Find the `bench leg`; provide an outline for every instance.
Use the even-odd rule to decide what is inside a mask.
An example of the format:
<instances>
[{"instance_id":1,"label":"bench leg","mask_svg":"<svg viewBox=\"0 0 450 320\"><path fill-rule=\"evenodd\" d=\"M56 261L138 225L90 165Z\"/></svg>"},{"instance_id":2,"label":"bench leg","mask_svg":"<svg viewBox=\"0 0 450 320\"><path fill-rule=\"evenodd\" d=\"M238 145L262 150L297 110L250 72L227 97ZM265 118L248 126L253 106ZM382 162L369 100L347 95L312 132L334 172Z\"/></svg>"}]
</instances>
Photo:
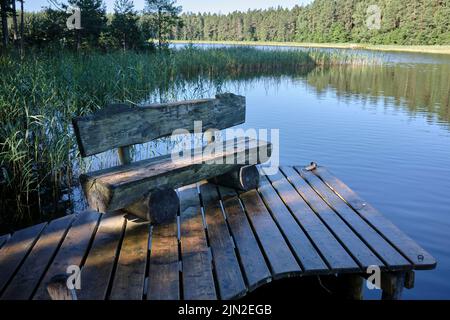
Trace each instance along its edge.
<instances>
[{"instance_id":1,"label":"bench leg","mask_svg":"<svg viewBox=\"0 0 450 320\"><path fill-rule=\"evenodd\" d=\"M381 278L382 300L400 300L403 290L405 282L405 276L406 276L405 272L388 272L386 273L382 273Z\"/></svg>"},{"instance_id":2,"label":"bench leg","mask_svg":"<svg viewBox=\"0 0 450 320\"><path fill-rule=\"evenodd\" d=\"M257 188L259 186L260 176L258 169L254 164L249 166L243 166L222 175L216 177L209 180L209 182L219 185L236 189L243 191L246 191Z\"/></svg>"},{"instance_id":3,"label":"bench leg","mask_svg":"<svg viewBox=\"0 0 450 320\"><path fill-rule=\"evenodd\" d=\"M179 207L179 198L176 192L172 189L155 190L143 199L124 209L128 212L140 218L151 222L154 224L161 224L172 221L174 220L178 213Z\"/></svg>"}]
</instances>

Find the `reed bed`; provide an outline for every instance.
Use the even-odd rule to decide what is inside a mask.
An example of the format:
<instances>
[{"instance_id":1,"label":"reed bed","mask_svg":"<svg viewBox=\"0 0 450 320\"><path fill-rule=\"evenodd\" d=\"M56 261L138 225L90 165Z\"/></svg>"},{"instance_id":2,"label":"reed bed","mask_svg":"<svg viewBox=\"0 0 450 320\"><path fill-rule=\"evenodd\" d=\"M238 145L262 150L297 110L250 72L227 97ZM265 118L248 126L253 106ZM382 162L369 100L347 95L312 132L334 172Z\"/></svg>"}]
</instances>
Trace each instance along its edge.
<instances>
[{"instance_id":1,"label":"reed bed","mask_svg":"<svg viewBox=\"0 0 450 320\"><path fill-rule=\"evenodd\" d=\"M65 212L67 203L61 200L69 189L77 182L73 175L73 166L82 166L70 124L73 117L90 113L113 102L125 102L137 104L143 101L164 100L162 93L169 92L184 82L202 78L215 81L267 75L292 75L305 68L310 70L317 66L371 63L366 59L313 51L306 52L289 50L285 51L267 50L246 47L199 49L189 46L179 50L148 53L120 52L108 53L30 52L21 60L12 54L0 56L0 155L0 226L15 228L47 219Z\"/></svg>"}]
</instances>

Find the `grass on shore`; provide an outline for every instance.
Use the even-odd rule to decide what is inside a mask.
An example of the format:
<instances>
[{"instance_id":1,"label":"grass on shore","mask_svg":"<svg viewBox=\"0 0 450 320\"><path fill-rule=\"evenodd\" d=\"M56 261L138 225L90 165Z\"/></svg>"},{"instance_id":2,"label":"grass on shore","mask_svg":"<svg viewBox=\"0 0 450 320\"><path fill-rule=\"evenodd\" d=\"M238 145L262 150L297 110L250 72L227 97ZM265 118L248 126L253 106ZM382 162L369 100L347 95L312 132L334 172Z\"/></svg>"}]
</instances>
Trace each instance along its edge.
<instances>
[{"instance_id":1,"label":"grass on shore","mask_svg":"<svg viewBox=\"0 0 450 320\"><path fill-rule=\"evenodd\" d=\"M288 42L278 42L256 41L201 41L173 40L170 42L184 44L188 43L209 44L237 45L254 46L278 46L293 47L316 48L325 48L348 49L360 49L376 51L408 52L442 54L450 54L450 45L376 45L370 44L348 43L310 43Z\"/></svg>"}]
</instances>

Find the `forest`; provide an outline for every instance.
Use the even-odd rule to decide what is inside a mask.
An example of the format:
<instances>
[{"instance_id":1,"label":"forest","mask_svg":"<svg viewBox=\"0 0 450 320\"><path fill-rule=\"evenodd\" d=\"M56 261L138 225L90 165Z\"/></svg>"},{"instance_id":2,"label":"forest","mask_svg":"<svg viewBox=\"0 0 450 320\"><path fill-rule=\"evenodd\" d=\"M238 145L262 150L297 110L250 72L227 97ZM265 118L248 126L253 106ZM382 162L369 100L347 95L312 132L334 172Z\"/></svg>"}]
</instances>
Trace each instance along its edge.
<instances>
[{"instance_id":1,"label":"forest","mask_svg":"<svg viewBox=\"0 0 450 320\"><path fill-rule=\"evenodd\" d=\"M357 43L412 45L441 45L450 44L450 0L315 0L310 4L303 6L297 6L292 9L286 9L281 7L264 10L250 10L246 12L235 12L225 15L213 14L187 13L182 15L183 27L178 27L175 37L181 40L239 41L314 42L343 43L348 42ZM375 29L368 28L366 23L371 13L369 6L377 5L380 10L380 29Z\"/></svg>"},{"instance_id":2,"label":"forest","mask_svg":"<svg viewBox=\"0 0 450 320\"><path fill-rule=\"evenodd\" d=\"M168 40L180 40L233 41L343 43L391 44L400 45L450 45L450 0L315 0L309 4L288 9L282 7L225 14L197 13L182 13L182 8L173 0L147 0L144 11L137 11L132 0L115 0L113 12L107 13L103 0L49 0L49 5L40 12L27 12L26 1L0 0L2 49L13 47L88 49L93 48L103 50L127 49L138 50L167 45ZM72 7L78 7L82 13L82 28L67 29L68 10ZM369 28L366 23L373 13L370 9L375 5L379 7L380 28Z\"/></svg>"}]
</instances>

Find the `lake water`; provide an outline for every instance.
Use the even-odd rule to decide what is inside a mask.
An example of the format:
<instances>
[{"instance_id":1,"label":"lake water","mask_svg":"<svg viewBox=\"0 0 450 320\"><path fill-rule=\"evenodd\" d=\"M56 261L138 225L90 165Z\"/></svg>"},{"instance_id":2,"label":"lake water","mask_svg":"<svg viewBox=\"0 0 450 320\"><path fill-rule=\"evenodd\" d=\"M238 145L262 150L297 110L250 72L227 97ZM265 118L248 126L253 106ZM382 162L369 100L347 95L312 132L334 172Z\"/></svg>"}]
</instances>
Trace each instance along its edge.
<instances>
[{"instance_id":1,"label":"lake water","mask_svg":"<svg viewBox=\"0 0 450 320\"><path fill-rule=\"evenodd\" d=\"M405 291L404 297L415 299L450 299L450 57L424 54L382 53L377 55L386 62L383 66L338 67L325 70L319 69L297 72L292 74L238 79L229 78L219 81L201 80L184 84L162 100L168 100L211 97L218 92L231 92L247 96L247 120L243 128L280 129L280 160L283 165L304 164L314 161L326 167L385 215L435 257L438 262L437 270L416 272L416 288ZM108 166L109 156L99 157L94 167ZM368 292L366 297L373 298L378 297L378 292ZM80 190L75 190L75 198L80 199ZM374 52L359 52L374 56ZM154 100L161 98L155 95Z\"/></svg>"}]
</instances>

